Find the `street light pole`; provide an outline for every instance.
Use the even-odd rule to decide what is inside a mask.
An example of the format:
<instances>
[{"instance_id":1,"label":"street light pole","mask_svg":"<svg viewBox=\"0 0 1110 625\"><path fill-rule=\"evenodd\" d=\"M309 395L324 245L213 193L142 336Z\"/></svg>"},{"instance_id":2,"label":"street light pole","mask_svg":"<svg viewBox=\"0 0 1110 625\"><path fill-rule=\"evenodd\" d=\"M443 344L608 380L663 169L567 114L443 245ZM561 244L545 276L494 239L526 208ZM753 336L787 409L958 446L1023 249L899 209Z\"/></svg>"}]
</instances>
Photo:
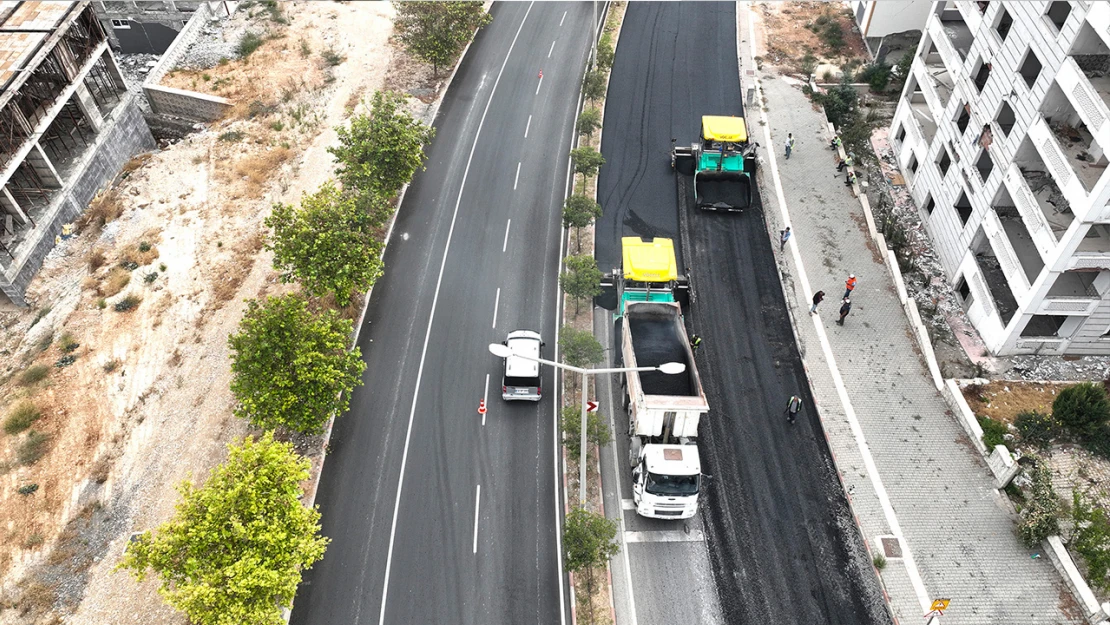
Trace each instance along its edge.
<instances>
[{"instance_id":1,"label":"street light pole","mask_svg":"<svg viewBox=\"0 0 1110 625\"><path fill-rule=\"evenodd\" d=\"M588 381L588 375L635 372L658 371L667 374L677 374L682 373L687 369L684 363L672 362L664 363L658 366L587 369L528 355L514 353L507 345L492 342L488 347L489 351L494 355L501 358L512 356L553 366L557 368L580 373L582 378L580 428L579 489L579 501L584 506L586 499L587 400Z\"/></svg>"}]
</instances>

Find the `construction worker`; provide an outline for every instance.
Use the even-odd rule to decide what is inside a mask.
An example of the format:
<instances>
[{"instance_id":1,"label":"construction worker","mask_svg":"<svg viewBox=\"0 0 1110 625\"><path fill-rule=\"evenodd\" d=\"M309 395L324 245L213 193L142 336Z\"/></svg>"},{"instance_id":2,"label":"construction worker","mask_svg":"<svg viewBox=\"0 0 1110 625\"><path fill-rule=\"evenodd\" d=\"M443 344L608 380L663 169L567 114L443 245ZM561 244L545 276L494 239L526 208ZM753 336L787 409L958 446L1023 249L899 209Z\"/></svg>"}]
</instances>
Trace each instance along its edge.
<instances>
[{"instance_id":1,"label":"construction worker","mask_svg":"<svg viewBox=\"0 0 1110 625\"><path fill-rule=\"evenodd\" d=\"M788 404L784 413L789 423L794 425L796 418L802 407L802 401L798 396L793 395L788 399Z\"/></svg>"},{"instance_id":2,"label":"construction worker","mask_svg":"<svg viewBox=\"0 0 1110 625\"><path fill-rule=\"evenodd\" d=\"M844 159L840 160L837 166L837 170L838 172L842 171L845 167L851 167L853 164L853 155L848 153Z\"/></svg>"},{"instance_id":3,"label":"construction worker","mask_svg":"<svg viewBox=\"0 0 1110 625\"><path fill-rule=\"evenodd\" d=\"M843 326L845 318L847 317L850 312L851 308L851 303L850 299L846 297L843 301L841 307L839 311L839 318L836 323Z\"/></svg>"},{"instance_id":4,"label":"construction worker","mask_svg":"<svg viewBox=\"0 0 1110 625\"><path fill-rule=\"evenodd\" d=\"M830 143L831 149L836 150L842 145L842 141L838 135L834 136Z\"/></svg>"},{"instance_id":5,"label":"construction worker","mask_svg":"<svg viewBox=\"0 0 1110 625\"><path fill-rule=\"evenodd\" d=\"M786 226L785 230L780 231L780 253L783 251L785 246L792 235L790 226Z\"/></svg>"},{"instance_id":6,"label":"construction worker","mask_svg":"<svg viewBox=\"0 0 1110 625\"><path fill-rule=\"evenodd\" d=\"M690 344L693 352L697 353L696 352L698 348L702 342L702 338L697 334L693 334L690 338Z\"/></svg>"},{"instance_id":7,"label":"construction worker","mask_svg":"<svg viewBox=\"0 0 1110 625\"><path fill-rule=\"evenodd\" d=\"M846 288L843 298L849 298L854 290L857 284L857 280L854 274L850 274L845 284Z\"/></svg>"},{"instance_id":8,"label":"construction worker","mask_svg":"<svg viewBox=\"0 0 1110 625\"><path fill-rule=\"evenodd\" d=\"M846 177L845 185L850 187L857 182L857 177L854 171L849 171Z\"/></svg>"}]
</instances>

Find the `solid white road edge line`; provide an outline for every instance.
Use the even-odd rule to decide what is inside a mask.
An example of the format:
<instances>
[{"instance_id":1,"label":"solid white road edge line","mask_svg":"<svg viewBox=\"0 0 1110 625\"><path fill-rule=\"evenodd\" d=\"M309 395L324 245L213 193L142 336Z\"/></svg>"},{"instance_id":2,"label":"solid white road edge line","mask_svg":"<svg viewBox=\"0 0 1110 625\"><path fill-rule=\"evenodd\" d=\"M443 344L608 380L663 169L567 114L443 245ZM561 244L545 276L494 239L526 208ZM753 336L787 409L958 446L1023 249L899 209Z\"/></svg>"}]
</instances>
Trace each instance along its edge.
<instances>
[{"instance_id":1,"label":"solid white road edge line","mask_svg":"<svg viewBox=\"0 0 1110 625\"><path fill-rule=\"evenodd\" d=\"M495 304L493 313L493 317L492 328L496 328L497 315L499 303L500 289L499 286L496 291L495 300Z\"/></svg>"},{"instance_id":2,"label":"solid white road edge line","mask_svg":"<svg viewBox=\"0 0 1110 625\"><path fill-rule=\"evenodd\" d=\"M414 389L403 451L388 548L379 619L379 625L384 625L393 552L401 497L414 417L416 410L416 400L421 381L434 318L450 245L466 181L483 125L501 76L505 68L520 33L533 5L531 2L515 35L495 81L478 126L464 172L447 237L433 299L431 311L428 322Z\"/></svg>"},{"instance_id":3,"label":"solid white road edge line","mask_svg":"<svg viewBox=\"0 0 1110 625\"><path fill-rule=\"evenodd\" d=\"M931 601L901 528L870 451L852 403L849 397L822 323L820 316L806 315L811 317L839 397L863 460L869 478L879 500L892 534L898 537L903 549L903 559L910 579L923 610L927 611ZM784 192L778 172L776 158L766 113L758 104L766 143L770 147L767 151L779 206L785 225L790 223ZM802 286L806 303L811 300L812 292L799 251L796 232L788 242L797 268L799 282ZM756 67L754 59L756 42L750 2L744 1L744 7L748 11L749 51L750 67ZM762 102L762 86L756 81L757 96L755 102Z\"/></svg>"},{"instance_id":4,"label":"solid white road edge line","mask_svg":"<svg viewBox=\"0 0 1110 625\"><path fill-rule=\"evenodd\" d=\"M627 500L623 499L620 476L621 469L615 442L613 442L614 451L613 456L614 471L616 478L616 487L617 497L622 503L619 511L620 535L622 542L621 554L624 564L624 574L627 590L631 625L638 625L631 572L630 559L625 538L626 534L626 525L624 509L635 509L635 504L631 499ZM617 432L613 415L617 405L614 400L612 378L606 375L606 383L609 400L609 410L610 432ZM611 326L607 321L603 326L605 330L604 335L605 345L612 345ZM626 502L633 505L626 508Z\"/></svg>"},{"instance_id":5,"label":"solid white road edge line","mask_svg":"<svg viewBox=\"0 0 1110 625\"><path fill-rule=\"evenodd\" d=\"M511 225L511 219L508 219L507 222L506 227L503 244L503 250L502 248L503 253L507 250L507 241Z\"/></svg>"},{"instance_id":6,"label":"solid white road edge line","mask_svg":"<svg viewBox=\"0 0 1110 625\"><path fill-rule=\"evenodd\" d=\"M480 484L478 484L476 489L475 508L473 544L473 553L477 554L478 527L479 523L480 492Z\"/></svg>"}]
</instances>

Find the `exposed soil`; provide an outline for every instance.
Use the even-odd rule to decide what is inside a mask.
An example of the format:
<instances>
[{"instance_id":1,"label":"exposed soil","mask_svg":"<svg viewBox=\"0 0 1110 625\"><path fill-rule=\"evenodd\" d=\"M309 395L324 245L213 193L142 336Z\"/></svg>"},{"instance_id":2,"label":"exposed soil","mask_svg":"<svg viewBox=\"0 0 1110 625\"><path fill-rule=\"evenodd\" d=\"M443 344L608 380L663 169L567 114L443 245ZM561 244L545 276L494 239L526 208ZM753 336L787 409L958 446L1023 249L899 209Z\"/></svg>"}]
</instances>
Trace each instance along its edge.
<instances>
[{"instance_id":1,"label":"exposed soil","mask_svg":"<svg viewBox=\"0 0 1110 625\"><path fill-rule=\"evenodd\" d=\"M274 201L293 202L331 176L332 161L325 149L363 94L381 87L394 52L390 44L392 5L385 3L283 3L291 24L252 55L250 64L227 63L226 71L247 86L228 97L263 99L268 107L252 117L221 122L166 149L133 161L93 206L108 223L93 220L55 248L27 293L32 309L0 313L0 352L7 356L1 373L0 413L6 414L19 400L31 399L43 415L30 428L49 437L40 461L19 467L17 452L29 437L28 433L0 437L0 532L0 570L5 584L0 624L61 622L118 624L185 623L184 617L161 602L154 580L139 585L124 573L112 572L130 533L156 526L171 515L178 496L173 486L188 478L199 482L226 455L226 444L249 431L245 423L233 417L227 336L237 330L246 299L284 292L265 249L263 221ZM326 40L347 59L338 65L322 64L318 51L302 57L296 44L304 37L315 52ZM270 81L274 62L299 82L286 93ZM46 379L22 386L19 378L33 363L48 366ZM133 310L117 313L115 305L131 295L141 299ZM58 343L64 332L81 345L66 355ZM71 365L53 366L69 355L76 356ZM20 495L18 488L38 485L33 493Z\"/></svg>"},{"instance_id":2,"label":"exposed soil","mask_svg":"<svg viewBox=\"0 0 1110 625\"><path fill-rule=\"evenodd\" d=\"M814 55L816 63L840 65L850 61L863 62L870 58L851 13L841 3L815 2L760 2L757 6L757 12L761 19L765 39L761 37L759 49L767 51L761 59L765 62L799 72L802 60L807 54ZM829 45L833 38L819 34L833 22L839 26L843 44L835 48Z\"/></svg>"},{"instance_id":3,"label":"exposed soil","mask_svg":"<svg viewBox=\"0 0 1110 625\"><path fill-rule=\"evenodd\" d=\"M1052 412L1052 404L1059 392L1073 383L1046 382L992 381L982 385L968 385L962 389L966 401L973 412L1006 423L1012 423L1015 416L1021 412L1034 410L1048 414Z\"/></svg>"}]
</instances>

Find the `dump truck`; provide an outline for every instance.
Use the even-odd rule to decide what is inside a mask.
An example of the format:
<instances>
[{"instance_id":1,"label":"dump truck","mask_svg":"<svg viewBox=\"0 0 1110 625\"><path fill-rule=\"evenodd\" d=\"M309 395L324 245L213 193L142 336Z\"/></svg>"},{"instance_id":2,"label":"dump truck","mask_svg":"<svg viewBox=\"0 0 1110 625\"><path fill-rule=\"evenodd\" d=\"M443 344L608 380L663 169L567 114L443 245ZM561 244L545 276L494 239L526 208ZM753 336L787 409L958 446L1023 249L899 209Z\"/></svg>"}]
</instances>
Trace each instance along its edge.
<instances>
[{"instance_id":1,"label":"dump truck","mask_svg":"<svg viewBox=\"0 0 1110 625\"><path fill-rule=\"evenodd\" d=\"M755 152L759 144L749 141L745 120L741 117L706 115L702 117L700 141L688 146L675 146L677 139L672 139L671 166L676 172L694 177L695 206L701 209L735 211L751 206L753 181L756 165Z\"/></svg>"},{"instance_id":2,"label":"dump truck","mask_svg":"<svg viewBox=\"0 0 1110 625\"><path fill-rule=\"evenodd\" d=\"M636 301L689 303L689 276L679 275L673 240L664 238L643 238L634 236L621 238L622 265L602 277L602 294L597 299L598 305L609 310L613 310L613 318L616 322L622 318L627 304Z\"/></svg>"},{"instance_id":3,"label":"dump truck","mask_svg":"<svg viewBox=\"0 0 1110 625\"><path fill-rule=\"evenodd\" d=\"M696 443L700 419L709 409L684 325L679 304L675 302L647 301L631 301L626 304L622 329L622 357L624 367L650 367L672 362L684 363L686 367L684 373L669 375L659 371L625 372L623 382L624 402L629 418L630 453L629 462L632 469L633 496L636 512L641 516L665 519L685 519L696 515L701 481L700 457Z\"/></svg>"}]
</instances>

